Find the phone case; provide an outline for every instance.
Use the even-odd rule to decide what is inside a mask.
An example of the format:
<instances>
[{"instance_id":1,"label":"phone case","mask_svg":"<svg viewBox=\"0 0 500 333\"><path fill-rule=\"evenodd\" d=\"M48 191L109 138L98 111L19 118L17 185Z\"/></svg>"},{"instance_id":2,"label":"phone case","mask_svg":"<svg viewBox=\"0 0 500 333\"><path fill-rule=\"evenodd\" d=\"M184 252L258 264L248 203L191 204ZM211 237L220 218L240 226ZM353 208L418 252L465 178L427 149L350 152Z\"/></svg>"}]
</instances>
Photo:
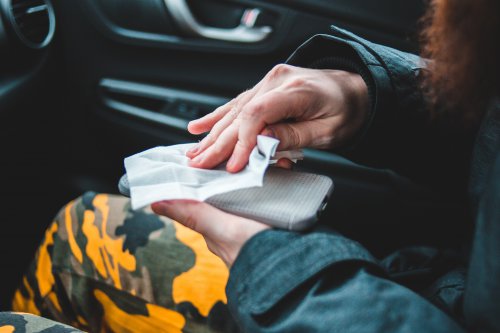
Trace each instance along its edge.
<instances>
[{"instance_id":1,"label":"phone case","mask_svg":"<svg viewBox=\"0 0 500 333\"><path fill-rule=\"evenodd\" d=\"M256 220L278 228L298 231L306 229L314 224L326 206L334 187L331 178L321 175L292 171L271 166L267 171L264 177L263 187L257 187L233 191L207 198L206 202L224 211L240 216ZM126 196L130 196L130 192L127 178L125 174L120 181L118 186L121 193Z\"/></svg>"}]
</instances>

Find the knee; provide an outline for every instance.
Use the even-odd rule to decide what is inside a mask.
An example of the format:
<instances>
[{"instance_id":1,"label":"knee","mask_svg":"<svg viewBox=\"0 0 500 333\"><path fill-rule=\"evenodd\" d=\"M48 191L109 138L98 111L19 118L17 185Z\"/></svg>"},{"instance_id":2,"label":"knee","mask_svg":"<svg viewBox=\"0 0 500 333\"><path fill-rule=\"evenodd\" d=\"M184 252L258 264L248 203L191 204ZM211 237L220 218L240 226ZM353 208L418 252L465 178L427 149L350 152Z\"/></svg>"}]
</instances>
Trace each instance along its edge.
<instances>
[{"instance_id":1,"label":"knee","mask_svg":"<svg viewBox=\"0 0 500 333\"><path fill-rule=\"evenodd\" d=\"M65 221L69 217L71 217L71 214L75 215L74 217L79 217L74 214L77 212L72 212L73 208L77 207L81 208L78 210L82 211L90 209L92 210L94 209L93 205L93 201L98 194L92 191L88 191L83 194L75 199L72 200L66 204L60 209L55 218L54 221L58 224Z\"/></svg>"}]
</instances>

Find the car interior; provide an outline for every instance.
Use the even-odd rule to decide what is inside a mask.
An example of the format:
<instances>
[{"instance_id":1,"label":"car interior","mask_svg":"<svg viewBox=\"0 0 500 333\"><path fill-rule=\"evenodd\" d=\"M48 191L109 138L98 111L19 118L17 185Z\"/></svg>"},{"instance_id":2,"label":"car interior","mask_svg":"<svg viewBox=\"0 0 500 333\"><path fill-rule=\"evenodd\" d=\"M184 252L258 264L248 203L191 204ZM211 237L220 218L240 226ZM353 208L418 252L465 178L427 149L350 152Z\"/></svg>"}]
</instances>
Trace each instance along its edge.
<instances>
[{"instance_id":1,"label":"car interior","mask_svg":"<svg viewBox=\"0 0 500 333\"><path fill-rule=\"evenodd\" d=\"M255 84L276 64L283 63L296 48L315 34L329 34L331 24L347 29L369 40L413 52L418 50L417 29L425 4L420 0L333 0L80 0L0 0L0 145L1 149L0 218L0 264L2 268L0 294L0 310L9 310L12 295L43 236L44 231L62 206L86 191L118 193L117 183L124 171L123 158L151 147L198 141L200 137L190 135L186 129L188 122L210 112ZM331 152L306 149L304 161L299 165L303 170L330 175L338 188L354 194L361 185L339 177L344 171L338 164L338 157ZM360 166L359 173L349 177L369 181ZM331 209L344 205L339 197ZM374 206L387 198L379 198L371 201Z\"/></svg>"}]
</instances>

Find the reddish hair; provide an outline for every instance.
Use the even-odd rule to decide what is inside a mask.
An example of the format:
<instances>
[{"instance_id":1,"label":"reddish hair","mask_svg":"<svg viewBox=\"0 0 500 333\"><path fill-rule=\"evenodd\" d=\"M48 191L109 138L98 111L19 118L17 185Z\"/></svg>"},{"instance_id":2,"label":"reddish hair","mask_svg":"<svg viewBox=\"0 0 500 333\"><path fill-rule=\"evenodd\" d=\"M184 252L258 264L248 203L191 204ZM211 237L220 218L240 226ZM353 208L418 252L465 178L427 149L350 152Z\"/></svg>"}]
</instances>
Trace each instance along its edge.
<instances>
[{"instance_id":1,"label":"reddish hair","mask_svg":"<svg viewBox=\"0 0 500 333\"><path fill-rule=\"evenodd\" d=\"M491 97L500 93L500 0L431 0L430 6L423 20L425 27L422 34L423 45L422 50L423 56L432 60L424 74L423 87L434 107L433 116L455 115L463 125L473 125L481 118Z\"/></svg>"}]
</instances>

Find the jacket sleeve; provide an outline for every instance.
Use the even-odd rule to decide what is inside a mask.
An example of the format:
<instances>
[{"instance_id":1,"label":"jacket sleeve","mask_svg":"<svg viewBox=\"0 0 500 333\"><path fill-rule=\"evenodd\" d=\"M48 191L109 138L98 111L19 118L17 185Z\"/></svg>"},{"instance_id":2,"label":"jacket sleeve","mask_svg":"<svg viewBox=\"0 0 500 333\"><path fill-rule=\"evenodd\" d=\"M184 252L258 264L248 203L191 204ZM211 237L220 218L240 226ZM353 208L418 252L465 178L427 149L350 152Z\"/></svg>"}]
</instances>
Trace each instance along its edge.
<instances>
[{"instance_id":1,"label":"jacket sleeve","mask_svg":"<svg viewBox=\"0 0 500 333\"><path fill-rule=\"evenodd\" d=\"M320 232L316 232L305 235L282 231L271 230L259 233L245 245L232 268L227 288L228 303L231 311L244 331L254 333L265 332L463 332L462 328L441 311L413 292L384 278L384 274L369 253L357 243L336 234Z\"/></svg>"},{"instance_id":2,"label":"jacket sleeve","mask_svg":"<svg viewBox=\"0 0 500 333\"><path fill-rule=\"evenodd\" d=\"M370 42L340 28L332 27L333 35L317 35L302 45L288 60L289 64L305 67L318 68L342 69L357 72L362 76L368 86L371 100L370 114L364 128L348 147L341 147L334 151L356 162L375 167L391 169L420 183L446 189L449 193L457 189L464 189L465 183L460 181L466 179L474 137L474 130L466 130L459 126L452 127L447 119L440 121L431 118L420 84L420 73L426 70L426 61L414 55Z\"/></svg>"}]
</instances>

